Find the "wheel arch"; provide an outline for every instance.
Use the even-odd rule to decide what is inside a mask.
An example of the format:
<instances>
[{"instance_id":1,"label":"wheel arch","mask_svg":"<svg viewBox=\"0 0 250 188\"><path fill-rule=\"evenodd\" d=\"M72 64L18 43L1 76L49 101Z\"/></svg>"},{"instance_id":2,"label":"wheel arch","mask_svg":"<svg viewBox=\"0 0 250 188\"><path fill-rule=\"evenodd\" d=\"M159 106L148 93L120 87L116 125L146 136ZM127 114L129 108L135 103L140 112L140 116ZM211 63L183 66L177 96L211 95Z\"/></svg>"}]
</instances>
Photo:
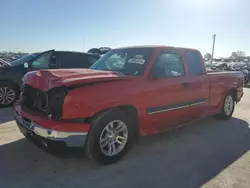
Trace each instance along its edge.
<instances>
[{"instance_id":1,"label":"wheel arch","mask_svg":"<svg viewBox=\"0 0 250 188\"><path fill-rule=\"evenodd\" d=\"M224 102L227 96L230 94L231 95L232 93L233 97L233 99L236 103L237 99L237 88L233 88L233 87L229 89L228 89L223 96L223 98L224 100L222 100L220 106L219 104L218 112L215 116L216 118L224 120L227 120L231 118L234 110L234 106L233 108L233 110L232 113L228 116L229 115L225 115L224 108ZM235 106L235 102L233 105Z\"/></svg>"},{"instance_id":2,"label":"wheel arch","mask_svg":"<svg viewBox=\"0 0 250 188\"><path fill-rule=\"evenodd\" d=\"M237 89L235 88L231 88L225 93L227 94L228 93L232 93L233 95L234 102L235 101L237 101Z\"/></svg>"},{"instance_id":3,"label":"wheel arch","mask_svg":"<svg viewBox=\"0 0 250 188\"><path fill-rule=\"evenodd\" d=\"M14 81L10 80L0 80L0 84L9 84L15 87L15 88L19 95L20 92L20 88L21 89L18 83Z\"/></svg>"},{"instance_id":4,"label":"wheel arch","mask_svg":"<svg viewBox=\"0 0 250 188\"><path fill-rule=\"evenodd\" d=\"M136 135L134 136L138 137L139 135L139 130L140 132L139 125L139 117L137 108L133 105L120 105L118 106L110 107L102 110L94 114L89 120L90 120L102 113L109 111L115 110L119 110L123 111L129 115L129 117L132 117L135 127L135 133Z\"/></svg>"}]
</instances>

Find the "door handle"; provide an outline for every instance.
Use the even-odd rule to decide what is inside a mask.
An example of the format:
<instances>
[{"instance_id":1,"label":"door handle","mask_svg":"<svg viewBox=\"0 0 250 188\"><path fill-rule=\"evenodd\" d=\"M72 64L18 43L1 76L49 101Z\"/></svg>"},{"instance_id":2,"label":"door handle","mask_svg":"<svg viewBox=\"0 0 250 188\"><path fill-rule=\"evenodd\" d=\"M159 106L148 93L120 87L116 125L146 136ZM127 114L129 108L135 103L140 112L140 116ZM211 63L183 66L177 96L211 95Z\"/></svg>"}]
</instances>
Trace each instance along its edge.
<instances>
[{"instance_id":1,"label":"door handle","mask_svg":"<svg viewBox=\"0 0 250 188\"><path fill-rule=\"evenodd\" d=\"M182 84L183 88L189 88L189 83L185 82L183 83Z\"/></svg>"}]
</instances>

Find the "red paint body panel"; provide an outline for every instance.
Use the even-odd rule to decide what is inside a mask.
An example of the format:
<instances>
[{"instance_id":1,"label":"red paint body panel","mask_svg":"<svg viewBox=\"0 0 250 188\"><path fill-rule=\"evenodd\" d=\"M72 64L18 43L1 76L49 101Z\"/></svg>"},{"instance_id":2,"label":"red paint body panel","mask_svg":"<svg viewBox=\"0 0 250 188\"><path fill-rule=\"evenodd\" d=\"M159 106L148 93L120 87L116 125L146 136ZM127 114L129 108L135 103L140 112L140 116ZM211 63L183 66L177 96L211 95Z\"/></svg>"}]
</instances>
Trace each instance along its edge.
<instances>
[{"instance_id":1,"label":"red paint body panel","mask_svg":"<svg viewBox=\"0 0 250 188\"><path fill-rule=\"evenodd\" d=\"M242 78L242 73L240 72L216 72L214 73L208 73L208 75L210 86L210 104L213 106L217 104L221 101L226 92L232 88L237 89L237 102L242 97L243 91L243 87L244 81Z\"/></svg>"},{"instance_id":2,"label":"red paint body panel","mask_svg":"<svg viewBox=\"0 0 250 188\"><path fill-rule=\"evenodd\" d=\"M239 101L243 94L243 76L241 73L225 72L207 73L201 56L201 60L204 74L199 76L193 76L189 75L186 59L184 55L185 48L164 47L156 47L148 63L142 76L124 76L108 71L99 71L83 69L57 70L42 70L35 72L28 73L24 78L24 83L41 90L47 90L61 86L70 86L80 84L94 83L104 81L108 82L80 87L70 90L64 101L63 110L63 119L85 118L94 116L99 112L111 108L123 106L132 106L136 108L138 113L140 135L154 134L160 131L174 128L180 125L206 116L215 114L220 112L225 93L232 89L237 89L237 101ZM161 79L152 79L150 76L150 71L159 53L168 50L175 51L181 54L184 65L185 72L185 76ZM63 122L46 119L21 111L18 105L14 108L22 114L42 123L46 127L51 127L62 130L83 131L89 130L89 125L70 125ZM160 106L164 106L170 107L177 104L176 110L164 111L160 113L154 113L150 114L150 110ZM193 103L198 105L190 106L186 108L178 108L178 104L184 105L186 101L194 101ZM190 88L183 88L183 82L189 82ZM196 101L198 99L203 101Z\"/></svg>"},{"instance_id":3,"label":"red paint body panel","mask_svg":"<svg viewBox=\"0 0 250 188\"><path fill-rule=\"evenodd\" d=\"M30 119L32 122L47 129L59 131L68 132L89 132L90 128L90 125L88 124L71 123L67 122L59 121L55 120L51 120L51 119L40 115L40 114L35 113L25 109L21 108L21 106L18 101L14 106L15 112L16 113L17 113L22 117Z\"/></svg>"},{"instance_id":4,"label":"red paint body panel","mask_svg":"<svg viewBox=\"0 0 250 188\"><path fill-rule=\"evenodd\" d=\"M35 88L46 91L53 88L63 86L69 86L79 84L102 81L111 80L117 80L126 79L126 77L110 71L100 71L85 69L55 69L53 70L45 70L33 71L25 75L23 78L24 83L30 85Z\"/></svg>"}]
</instances>

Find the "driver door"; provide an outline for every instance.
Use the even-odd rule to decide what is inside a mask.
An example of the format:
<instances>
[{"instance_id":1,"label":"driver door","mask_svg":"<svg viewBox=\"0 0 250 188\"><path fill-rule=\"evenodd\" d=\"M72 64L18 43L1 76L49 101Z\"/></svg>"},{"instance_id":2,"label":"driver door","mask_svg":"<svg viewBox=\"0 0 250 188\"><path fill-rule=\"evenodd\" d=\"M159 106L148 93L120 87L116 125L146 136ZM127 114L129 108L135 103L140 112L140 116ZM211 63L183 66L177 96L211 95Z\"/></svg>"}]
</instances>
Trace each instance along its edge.
<instances>
[{"instance_id":1,"label":"driver door","mask_svg":"<svg viewBox=\"0 0 250 188\"><path fill-rule=\"evenodd\" d=\"M188 112L189 114L189 108L188 104L190 96L189 97L188 89L185 85L187 78L183 61L182 56L179 51L171 50L164 50L159 53L150 73L152 76L147 84L147 98L144 99L146 107L147 116L148 120L153 125L148 129L155 130L165 130L188 121L189 119Z\"/></svg>"}]
</instances>

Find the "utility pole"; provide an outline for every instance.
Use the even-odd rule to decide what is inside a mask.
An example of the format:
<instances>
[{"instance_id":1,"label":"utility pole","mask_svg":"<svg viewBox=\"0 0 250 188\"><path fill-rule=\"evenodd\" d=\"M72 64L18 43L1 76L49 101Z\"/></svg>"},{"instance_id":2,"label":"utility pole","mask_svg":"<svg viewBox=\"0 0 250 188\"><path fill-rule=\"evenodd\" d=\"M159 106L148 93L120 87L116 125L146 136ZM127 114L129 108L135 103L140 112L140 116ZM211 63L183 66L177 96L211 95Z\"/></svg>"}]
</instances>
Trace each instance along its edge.
<instances>
[{"instance_id":1,"label":"utility pole","mask_svg":"<svg viewBox=\"0 0 250 188\"><path fill-rule=\"evenodd\" d=\"M83 52L85 52L85 39L83 35L83 41L82 39L83 44L82 42L83 46Z\"/></svg>"},{"instance_id":2,"label":"utility pole","mask_svg":"<svg viewBox=\"0 0 250 188\"><path fill-rule=\"evenodd\" d=\"M212 61L214 57L214 50L215 44L216 34L213 35L213 40L212 53Z\"/></svg>"}]
</instances>

